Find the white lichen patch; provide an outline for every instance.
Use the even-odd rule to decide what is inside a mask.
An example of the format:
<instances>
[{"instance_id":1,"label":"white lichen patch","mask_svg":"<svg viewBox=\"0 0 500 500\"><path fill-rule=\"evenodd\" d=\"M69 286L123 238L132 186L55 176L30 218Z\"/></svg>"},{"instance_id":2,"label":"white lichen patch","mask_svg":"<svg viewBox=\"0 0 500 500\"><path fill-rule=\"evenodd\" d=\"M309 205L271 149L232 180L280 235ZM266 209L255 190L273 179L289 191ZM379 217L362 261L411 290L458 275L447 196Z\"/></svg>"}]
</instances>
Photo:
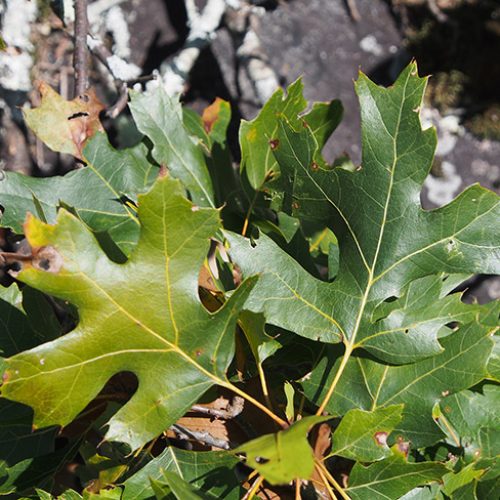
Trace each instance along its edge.
<instances>
[{"instance_id":1,"label":"white lichen patch","mask_svg":"<svg viewBox=\"0 0 500 500\"><path fill-rule=\"evenodd\" d=\"M119 57L127 59L131 56L129 26L122 9L118 6L114 6L106 13L105 26L106 31L112 34L113 40L113 53Z\"/></svg>"},{"instance_id":2,"label":"white lichen patch","mask_svg":"<svg viewBox=\"0 0 500 500\"><path fill-rule=\"evenodd\" d=\"M383 47L378 41L374 35L367 35L360 41L359 45L361 49L365 52L370 53L376 56L380 56L383 55L384 51Z\"/></svg>"},{"instance_id":3,"label":"white lichen patch","mask_svg":"<svg viewBox=\"0 0 500 500\"><path fill-rule=\"evenodd\" d=\"M140 75L141 71L139 67L132 63L128 63L116 55L113 55L106 60L112 73L115 78L125 81L132 80L136 78Z\"/></svg>"},{"instance_id":4,"label":"white lichen patch","mask_svg":"<svg viewBox=\"0 0 500 500\"><path fill-rule=\"evenodd\" d=\"M453 200L462 183L462 177L457 173L455 165L449 162L445 161L441 164L442 176L438 177L431 175L428 176L424 184L427 189L427 196L430 201L436 205L439 206L449 203Z\"/></svg>"},{"instance_id":5,"label":"white lichen patch","mask_svg":"<svg viewBox=\"0 0 500 500\"><path fill-rule=\"evenodd\" d=\"M26 0L7 0L3 16L3 20L1 28L2 36L8 47L8 51L0 52L0 86L5 89L17 91L29 91L31 88L30 72L33 65L33 59L30 52L33 48L30 38L31 34L31 24L36 19L37 13L37 3Z\"/></svg>"}]
</instances>

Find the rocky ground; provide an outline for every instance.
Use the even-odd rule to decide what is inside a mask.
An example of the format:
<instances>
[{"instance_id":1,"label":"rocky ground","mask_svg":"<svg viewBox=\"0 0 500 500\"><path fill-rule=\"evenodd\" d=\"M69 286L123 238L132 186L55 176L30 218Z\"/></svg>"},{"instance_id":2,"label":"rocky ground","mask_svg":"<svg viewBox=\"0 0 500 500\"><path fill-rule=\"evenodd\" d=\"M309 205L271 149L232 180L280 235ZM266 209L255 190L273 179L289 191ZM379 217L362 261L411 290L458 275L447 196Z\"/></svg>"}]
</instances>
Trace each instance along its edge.
<instances>
[{"instance_id":1,"label":"rocky ground","mask_svg":"<svg viewBox=\"0 0 500 500\"><path fill-rule=\"evenodd\" d=\"M251 25L260 42L260 56L283 86L302 76L304 81L306 97L310 100L342 99L345 110L344 120L327 147L326 157L330 159L346 152L356 162L361 162L359 109L352 82L360 69L378 82L389 84L412 57L413 46L408 43L408 15L413 13L402 4L425 4L416 0L385 1L381 0L279 0L257 2L267 10L261 15L255 16ZM476 182L496 191L500 186L500 141L475 137L463 124L465 113L460 100L451 107L434 107L428 103L422 111L424 126L436 125L439 136L439 144L434 167L425 185L422 202L427 209L447 203L466 186ZM127 59L139 67L143 74L149 74L181 49L189 33L186 11L179 0L129 0L110 2L116 4L115 19L108 20L117 29L111 30L115 45L119 42ZM218 96L231 100L236 124L240 117L251 118L258 112L262 98L245 69L245 60L237 50L241 42L236 29L227 29L223 24L197 61L189 78L185 101L199 110ZM472 283L474 294L484 301L500 297L500 280L480 276ZM68 38L62 27L57 29L59 58L52 56L51 64L60 64L71 81ZM445 36L450 22L439 18L453 2L442 0L431 4L443 7L435 21L431 36L438 36L440 28ZM49 45L48 34L54 39L54 29L37 30L35 45L37 54L44 44ZM37 158L31 142L31 153L18 155L17 164L7 166L29 172L26 162ZM417 51L420 66L440 70L424 58L434 56ZM96 79L104 99L110 99L109 85L101 83L97 72ZM61 82L61 72L50 73L53 83ZM0 88L0 97L7 101L10 95L6 89ZM3 157L6 146L5 114L4 112ZM49 70L38 67L36 73L43 77ZM487 39L489 45L499 43L500 37ZM36 165L31 170L39 174L44 170ZM18 123L16 133L26 133ZM473 4L474 0L462 0L466 4ZM455 29L460 37L461 24ZM44 23L56 23L46 17ZM206 3L201 0L196 3L201 7ZM497 106L500 97L492 100ZM68 50L59 47L66 43ZM235 22L226 19L226 25Z\"/></svg>"}]
</instances>

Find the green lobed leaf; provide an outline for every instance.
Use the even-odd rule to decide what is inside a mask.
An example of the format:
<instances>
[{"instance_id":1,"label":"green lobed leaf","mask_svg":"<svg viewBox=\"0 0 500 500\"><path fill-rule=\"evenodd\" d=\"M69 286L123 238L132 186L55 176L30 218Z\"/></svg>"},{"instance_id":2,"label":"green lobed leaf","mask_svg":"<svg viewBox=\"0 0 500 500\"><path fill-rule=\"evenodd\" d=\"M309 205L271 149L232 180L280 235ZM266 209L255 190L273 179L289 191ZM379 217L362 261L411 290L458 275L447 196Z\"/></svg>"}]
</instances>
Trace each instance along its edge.
<instances>
[{"instance_id":1,"label":"green lobed leaf","mask_svg":"<svg viewBox=\"0 0 500 500\"><path fill-rule=\"evenodd\" d=\"M488 362L488 372L489 378L497 382L500 382L500 335L496 334L493 339L494 341L494 347L490 358Z\"/></svg>"},{"instance_id":2,"label":"green lobed leaf","mask_svg":"<svg viewBox=\"0 0 500 500\"><path fill-rule=\"evenodd\" d=\"M437 419L444 432L448 434L449 442L455 446L464 448L466 459L478 460L484 458L492 458L500 454L500 443L498 439L498 430L500 426L500 416L498 412L500 405L500 387L496 385L484 384L482 392L462 391L448 396L440 402L441 414Z\"/></svg>"},{"instance_id":3,"label":"green lobed leaf","mask_svg":"<svg viewBox=\"0 0 500 500\"><path fill-rule=\"evenodd\" d=\"M214 197L210 177L202 151L195 143L189 135L183 123L182 110L178 97L170 97L161 85L145 93L131 92L129 106L138 129L152 141L153 147L152 155L159 164L165 166L173 177L180 179L187 190L195 204L204 207L214 207Z\"/></svg>"},{"instance_id":4,"label":"green lobed leaf","mask_svg":"<svg viewBox=\"0 0 500 500\"><path fill-rule=\"evenodd\" d=\"M160 481L165 471L175 472L179 477L193 485L210 497L231 500L240 499L240 487L238 479L233 470L239 459L226 452L199 452L183 450L168 446L161 454L124 482L122 500L144 500L154 498L154 493L148 479Z\"/></svg>"},{"instance_id":5,"label":"green lobed leaf","mask_svg":"<svg viewBox=\"0 0 500 500\"><path fill-rule=\"evenodd\" d=\"M50 223L54 222L61 202L73 208L76 214L95 232L108 232L119 247L128 255L136 243L139 233L139 226L134 209L121 199L126 197L135 201L137 194L147 190L158 174L158 168L147 160L148 149L142 144L132 148L119 151L112 147L104 134L97 133L87 144L84 150L87 166L64 175L47 178L36 178L9 171L0 182L0 202L4 209L0 222L3 227L11 228L17 233L23 233L22 225L28 212L34 214Z\"/></svg>"},{"instance_id":6,"label":"green lobed leaf","mask_svg":"<svg viewBox=\"0 0 500 500\"><path fill-rule=\"evenodd\" d=\"M201 500L205 497L200 496L198 491L190 484L177 474L169 471L163 471L161 480L151 479L151 483L156 495L157 500L161 500L168 499L172 493L177 500Z\"/></svg>"},{"instance_id":7,"label":"green lobed leaf","mask_svg":"<svg viewBox=\"0 0 500 500\"><path fill-rule=\"evenodd\" d=\"M388 457L391 453L387 443L388 437L402 418L403 405L393 405L371 411L353 409L347 412L333 434L332 439L332 449L330 456L336 455L362 462L368 462L382 459Z\"/></svg>"},{"instance_id":8,"label":"green lobed leaf","mask_svg":"<svg viewBox=\"0 0 500 500\"><path fill-rule=\"evenodd\" d=\"M432 418L432 406L448 395L468 388L480 382L486 375L486 362L492 349L491 331L495 329L475 322L462 327L450 335L442 339L443 353L410 365L394 366L386 365L366 357L354 355L350 357L333 396L325 407L333 416L340 416L354 408L369 410L396 404L404 404L403 418L394 431L406 441L411 441L414 446L419 447L430 445L442 438L443 434ZM320 355L320 361L311 374L302 381L305 393L313 402L322 401L341 362L341 357L334 346L324 350Z\"/></svg>"},{"instance_id":9,"label":"green lobed leaf","mask_svg":"<svg viewBox=\"0 0 500 500\"><path fill-rule=\"evenodd\" d=\"M234 329L239 310L256 280L245 281L217 313L211 314L202 305L197 292L199 271L209 247L209 240L220 226L219 211L212 209L199 209L183 197L180 182L161 177L149 193L139 197L140 240L130 259L124 265L113 262L105 255L88 229L66 210L60 210L55 226L50 226L31 217L26 225L26 237L33 248L42 248L37 257L44 262L43 268L35 258L33 265L21 271L18 278L34 287L71 302L78 308L80 322L72 332L54 341L7 359L2 395L12 400L29 404L33 407L35 426L66 425L96 396L110 377L122 371L132 371L139 379L139 388L130 400L108 423L107 439L125 442L135 450L173 423L212 385L230 386L224 374L232 359L234 350Z\"/></svg>"},{"instance_id":10,"label":"green lobed leaf","mask_svg":"<svg viewBox=\"0 0 500 500\"><path fill-rule=\"evenodd\" d=\"M307 103L303 96L303 85L300 79L289 85L285 96L283 89L278 89L271 97L263 107L256 118L250 121L242 121L239 134L242 155L241 168L246 174L251 186L257 190L261 189L267 180L279 173L279 166L272 153L273 148L279 143L277 136L280 118L285 117L296 125L308 123L321 149L340 122L342 114L342 107L339 101L333 101L329 103L315 103L311 111L300 118L299 117L306 107ZM317 158L324 165L318 151Z\"/></svg>"},{"instance_id":11,"label":"green lobed leaf","mask_svg":"<svg viewBox=\"0 0 500 500\"><path fill-rule=\"evenodd\" d=\"M35 346L42 342L52 340L60 335L61 329L52 309L42 294L25 286L22 295L16 283L7 288L0 287L0 354L4 356L10 356ZM15 487L15 478L31 465L31 459L50 453L54 450L55 428L44 429L33 432L32 425L33 411L27 406L18 404L1 398L0 403L0 463L4 463L6 474L4 481L0 476L0 491Z\"/></svg>"},{"instance_id":12,"label":"green lobed leaf","mask_svg":"<svg viewBox=\"0 0 500 500\"><path fill-rule=\"evenodd\" d=\"M440 480L447 471L446 467L442 464L435 462L409 463L402 456L395 455L367 466L356 463L350 474L346 492L352 500L363 500L396 499L418 486Z\"/></svg>"},{"instance_id":13,"label":"green lobed leaf","mask_svg":"<svg viewBox=\"0 0 500 500\"><path fill-rule=\"evenodd\" d=\"M240 167L246 174L251 186L257 190L261 188L270 174L277 172L277 163L272 154L270 142L276 139L276 134L278 130L278 115L284 115L291 119L295 119L305 108L307 103L302 95L303 85L301 80L297 80L288 87L286 97L282 88L277 90L265 104L257 117L251 121L241 121L239 135L242 158Z\"/></svg>"},{"instance_id":14,"label":"green lobed leaf","mask_svg":"<svg viewBox=\"0 0 500 500\"><path fill-rule=\"evenodd\" d=\"M331 417L319 416L309 416L301 419L285 430L259 437L240 446L233 451L237 453L246 453L246 464L258 471L271 485L287 484L294 479L310 479L314 470L314 456L313 451L307 439L307 434L313 425L327 420ZM291 459L291 457L300 457L300 459Z\"/></svg>"},{"instance_id":15,"label":"green lobed leaf","mask_svg":"<svg viewBox=\"0 0 500 500\"><path fill-rule=\"evenodd\" d=\"M448 496L453 498L454 492L462 488L477 479L483 474L483 470L476 470L473 463L461 469L458 473L449 472L443 476L443 484L442 491Z\"/></svg>"},{"instance_id":16,"label":"green lobed leaf","mask_svg":"<svg viewBox=\"0 0 500 500\"><path fill-rule=\"evenodd\" d=\"M408 352L415 350L419 357L436 354L439 348L431 328L430 339L417 333L407 341L404 328L382 342L370 343L375 333L372 323L373 312L382 300L401 296L412 281L432 274L481 272L494 273L500 271L499 224L500 206L497 195L476 185L468 189L447 206L429 211L421 210L419 199L421 186L429 171L436 143L436 134L431 128L422 132L418 115L426 80L417 76L416 64L412 63L406 68L393 86L388 89L378 87L361 74L355 86L361 103L363 144L363 168L353 172L340 168L324 169L313 162L319 146L310 127L298 126L283 117L279 122L278 145L272 150L281 170L280 185L284 191L283 209L296 217L328 225L339 239L340 261L337 279L330 285L312 279L264 237L251 243L236 235L228 235L232 257L245 273L262 272L263 278L252 294L249 307L255 312L264 311L268 322L313 338L331 341L344 340L348 357L355 348L363 347L391 363L409 362ZM292 329L287 317L295 308L305 318ZM284 307L271 308L267 297L283 301ZM323 334L310 335L314 328Z\"/></svg>"}]
</instances>

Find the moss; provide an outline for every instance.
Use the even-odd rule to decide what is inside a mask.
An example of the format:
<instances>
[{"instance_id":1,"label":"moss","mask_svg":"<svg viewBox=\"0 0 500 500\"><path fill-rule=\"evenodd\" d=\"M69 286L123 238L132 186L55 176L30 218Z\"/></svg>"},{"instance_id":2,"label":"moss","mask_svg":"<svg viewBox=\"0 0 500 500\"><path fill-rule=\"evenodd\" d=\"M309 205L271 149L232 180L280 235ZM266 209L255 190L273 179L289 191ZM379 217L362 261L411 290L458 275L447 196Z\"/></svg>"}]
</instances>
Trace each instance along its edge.
<instances>
[{"instance_id":1,"label":"moss","mask_svg":"<svg viewBox=\"0 0 500 500\"><path fill-rule=\"evenodd\" d=\"M500 140L500 104L495 103L490 106L483 112L475 115L465 121L465 125L473 134L482 139Z\"/></svg>"},{"instance_id":2,"label":"moss","mask_svg":"<svg viewBox=\"0 0 500 500\"><path fill-rule=\"evenodd\" d=\"M446 111L460 106L468 84L468 78L465 74L458 70L452 70L448 72L438 72L430 78L428 88L426 94L426 101L441 111Z\"/></svg>"},{"instance_id":3,"label":"moss","mask_svg":"<svg viewBox=\"0 0 500 500\"><path fill-rule=\"evenodd\" d=\"M37 0L38 14L38 18L39 20L43 20L47 18L51 13L52 11L51 0Z\"/></svg>"}]
</instances>

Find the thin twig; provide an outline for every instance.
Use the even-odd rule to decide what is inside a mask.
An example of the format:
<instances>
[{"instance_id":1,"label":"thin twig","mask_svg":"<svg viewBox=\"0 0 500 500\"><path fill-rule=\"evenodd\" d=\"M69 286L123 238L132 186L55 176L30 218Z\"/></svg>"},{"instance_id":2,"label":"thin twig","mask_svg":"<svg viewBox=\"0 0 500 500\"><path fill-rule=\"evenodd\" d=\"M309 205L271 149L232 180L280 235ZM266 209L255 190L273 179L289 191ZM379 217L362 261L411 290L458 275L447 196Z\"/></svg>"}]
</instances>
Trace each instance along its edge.
<instances>
[{"instance_id":1,"label":"thin twig","mask_svg":"<svg viewBox=\"0 0 500 500\"><path fill-rule=\"evenodd\" d=\"M205 431L197 431L189 429L179 424L175 424L170 427L180 438L185 439L192 439L206 445L226 450L230 450L230 445L228 441L214 437L209 433Z\"/></svg>"},{"instance_id":2,"label":"thin twig","mask_svg":"<svg viewBox=\"0 0 500 500\"><path fill-rule=\"evenodd\" d=\"M88 62L87 35L89 27L87 12L87 0L74 0L75 15L74 36L74 42L75 46L74 55L75 83L75 97L85 93L88 87Z\"/></svg>"},{"instance_id":3,"label":"thin twig","mask_svg":"<svg viewBox=\"0 0 500 500\"><path fill-rule=\"evenodd\" d=\"M345 0L349 15L353 21L358 22L361 20L361 16L359 11L357 7L356 0Z\"/></svg>"},{"instance_id":4,"label":"thin twig","mask_svg":"<svg viewBox=\"0 0 500 500\"><path fill-rule=\"evenodd\" d=\"M115 104L106 111L106 115L111 118L114 119L124 110L127 105L128 101L128 89L127 84L122 82L120 87L119 96Z\"/></svg>"},{"instance_id":5,"label":"thin twig","mask_svg":"<svg viewBox=\"0 0 500 500\"><path fill-rule=\"evenodd\" d=\"M444 23L448 22L449 19L447 15L442 11L438 5L437 6L436 0L427 0L427 4L429 9L439 23Z\"/></svg>"},{"instance_id":6,"label":"thin twig","mask_svg":"<svg viewBox=\"0 0 500 500\"><path fill-rule=\"evenodd\" d=\"M244 399L239 396L235 396L232 403L228 404L226 409L220 409L208 407L201 405L193 405L190 411L209 415L219 418L224 419L230 419L234 418L238 415L243 411L244 403Z\"/></svg>"}]
</instances>

